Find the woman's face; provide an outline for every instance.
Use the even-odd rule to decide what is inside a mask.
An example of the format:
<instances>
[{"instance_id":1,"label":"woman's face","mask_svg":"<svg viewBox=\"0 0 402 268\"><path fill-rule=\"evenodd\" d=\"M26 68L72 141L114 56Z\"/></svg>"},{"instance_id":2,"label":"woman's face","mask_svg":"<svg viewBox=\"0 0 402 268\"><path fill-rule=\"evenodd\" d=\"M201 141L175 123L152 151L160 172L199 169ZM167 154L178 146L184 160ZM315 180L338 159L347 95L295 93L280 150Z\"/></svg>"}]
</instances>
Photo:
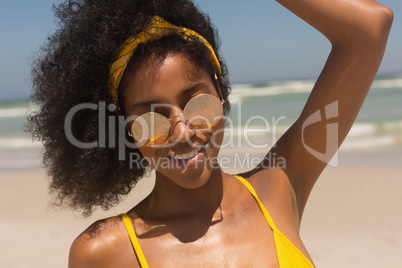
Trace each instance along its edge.
<instances>
[{"instance_id":1,"label":"woman's face","mask_svg":"<svg viewBox=\"0 0 402 268\"><path fill-rule=\"evenodd\" d=\"M151 147L137 143L139 150L151 166L155 168L158 174L168 178L183 188L192 189L202 186L209 178L213 168L218 168L217 157L223 137L224 122L222 117L215 126L207 130L196 130L191 128L183 122L182 116L176 116L181 114L186 104L191 98L200 94L210 94L219 98L209 74L203 69L188 60L185 56L178 54L170 54L162 62L149 59L131 76L124 97L124 106L127 116L137 116L151 111L158 112L169 118L174 117L170 120L172 133L169 139L169 143L161 147ZM177 158L184 158L188 160L181 160Z\"/></svg>"}]
</instances>

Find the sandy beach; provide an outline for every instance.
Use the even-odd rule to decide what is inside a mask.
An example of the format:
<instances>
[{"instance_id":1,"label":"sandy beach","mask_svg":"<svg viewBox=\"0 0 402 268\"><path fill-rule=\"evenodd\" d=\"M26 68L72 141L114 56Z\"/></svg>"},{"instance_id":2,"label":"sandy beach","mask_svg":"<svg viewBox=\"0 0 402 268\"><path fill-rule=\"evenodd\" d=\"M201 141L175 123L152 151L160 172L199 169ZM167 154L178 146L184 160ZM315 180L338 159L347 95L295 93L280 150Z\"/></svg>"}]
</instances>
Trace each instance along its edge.
<instances>
[{"instance_id":1,"label":"sandy beach","mask_svg":"<svg viewBox=\"0 0 402 268\"><path fill-rule=\"evenodd\" d=\"M317 267L402 267L400 255L402 248L402 149L398 147L390 147L386 149L378 149L348 152L341 152L339 156L339 167L329 167L323 172L312 193L303 217L301 236ZM79 214L57 208L53 208L48 205L51 198L47 192L48 179L44 170L39 169L31 171L0 172L0 226L0 246L1 250L0 267L67 267L69 248L74 238L90 224L98 219L123 212L130 208L141 199L152 189L153 177L145 178L138 186L121 204L109 211L96 211L91 217L83 219ZM230 149L220 155L230 155ZM254 151L254 155L261 156L260 152Z\"/></svg>"}]
</instances>

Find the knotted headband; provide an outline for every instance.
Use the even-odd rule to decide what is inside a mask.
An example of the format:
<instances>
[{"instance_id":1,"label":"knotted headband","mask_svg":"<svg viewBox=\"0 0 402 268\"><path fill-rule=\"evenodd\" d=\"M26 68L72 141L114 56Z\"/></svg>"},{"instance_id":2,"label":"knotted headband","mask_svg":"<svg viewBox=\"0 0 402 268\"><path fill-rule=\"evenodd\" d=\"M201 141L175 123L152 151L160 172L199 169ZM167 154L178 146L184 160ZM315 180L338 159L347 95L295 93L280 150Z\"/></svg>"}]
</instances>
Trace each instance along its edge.
<instances>
[{"instance_id":1,"label":"knotted headband","mask_svg":"<svg viewBox=\"0 0 402 268\"><path fill-rule=\"evenodd\" d=\"M166 21L162 18L158 16L153 16L148 21L142 30L138 35L129 37L121 47L116 60L111 64L109 76L109 89L114 103L117 108L118 100L118 94L117 90L127 65L138 45L150 41L157 40L173 32L177 33L186 40L190 38L196 38L204 44L209 49L211 61L217 70L219 79L222 79L222 74L220 64L212 47L206 39L193 30L183 27L176 26Z\"/></svg>"}]
</instances>

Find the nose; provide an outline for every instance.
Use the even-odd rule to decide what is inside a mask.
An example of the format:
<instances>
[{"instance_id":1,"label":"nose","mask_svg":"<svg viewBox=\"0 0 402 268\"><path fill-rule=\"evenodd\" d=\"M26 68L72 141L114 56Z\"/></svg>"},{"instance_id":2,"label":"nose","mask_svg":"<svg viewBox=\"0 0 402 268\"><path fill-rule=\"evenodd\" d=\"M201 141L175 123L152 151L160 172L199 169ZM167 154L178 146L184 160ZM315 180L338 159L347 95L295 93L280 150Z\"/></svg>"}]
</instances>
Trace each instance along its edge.
<instances>
[{"instance_id":1,"label":"nose","mask_svg":"<svg viewBox=\"0 0 402 268\"><path fill-rule=\"evenodd\" d=\"M188 126L185 121L183 117L183 113L171 120L172 127L171 125L171 134L169 138L169 143L184 143L189 141L192 136L196 134L196 131Z\"/></svg>"}]
</instances>

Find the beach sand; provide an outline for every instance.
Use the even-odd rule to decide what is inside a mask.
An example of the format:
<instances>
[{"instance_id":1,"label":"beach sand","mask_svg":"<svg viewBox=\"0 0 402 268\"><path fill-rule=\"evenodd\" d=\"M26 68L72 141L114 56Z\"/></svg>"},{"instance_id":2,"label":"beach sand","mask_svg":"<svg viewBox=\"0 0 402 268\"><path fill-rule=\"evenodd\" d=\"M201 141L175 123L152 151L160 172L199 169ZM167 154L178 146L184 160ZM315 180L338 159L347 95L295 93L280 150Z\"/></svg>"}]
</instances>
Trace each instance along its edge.
<instances>
[{"instance_id":1,"label":"beach sand","mask_svg":"<svg viewBox=\"0 0 402 268\"><path fill-rule=\"evenodd\" d=\"M301 236L317 267L402 267L400 255L402 248L402 149L390 147L386 150L374 150L340 153L340 166L326 168L315 186L303 216ZM148 193L152 188L153 177L149 177L140 182L137 189L131 193L122 203L108 212L97 211L90 217L85 219L73 212L49 207L48 203L51 198L47 192L48 179L44 170L26 171L0 172L0 250L0 267L67 267L69 248L76 236L97 219L125 212ZM230 150L225 153L230 155ZM261 156L259 152L254 153Z\"/></svg>"}]
</instances>

